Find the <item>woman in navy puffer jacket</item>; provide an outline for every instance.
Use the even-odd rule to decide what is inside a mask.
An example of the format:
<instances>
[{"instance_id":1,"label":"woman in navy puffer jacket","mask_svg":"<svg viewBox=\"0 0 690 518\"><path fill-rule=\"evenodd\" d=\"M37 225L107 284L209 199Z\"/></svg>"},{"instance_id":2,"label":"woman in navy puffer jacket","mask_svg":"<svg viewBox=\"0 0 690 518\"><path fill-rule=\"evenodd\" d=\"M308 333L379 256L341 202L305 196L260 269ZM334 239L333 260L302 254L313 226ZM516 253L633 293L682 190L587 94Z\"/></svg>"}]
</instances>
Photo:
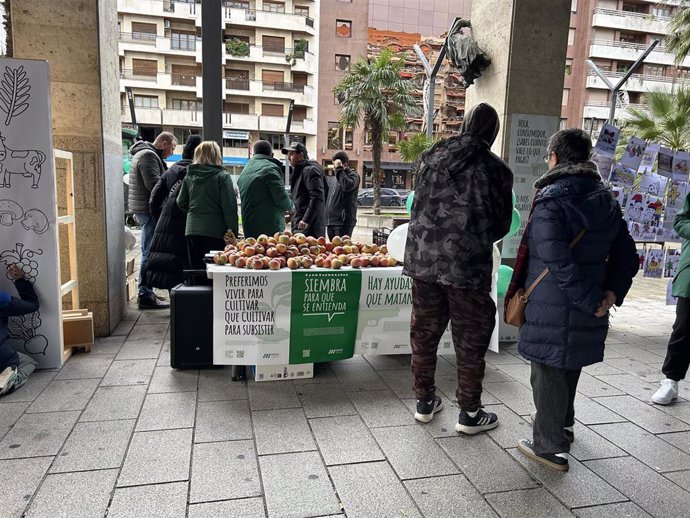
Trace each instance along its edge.
<instances>
[{"instance_id":1,"label":"woman in navy puffer jacket","mask_svg":"<svg viewBox=\"0 0 690 518\"><path fill-rule=\"evenodd\" d=\"M567 460L562 454L568 451L574 422L574 401L577 384L582 367L602 361L608 328L608 311L614 304L621 305L639 268L639 262L634 242L629 233L619 206L608 187L603 184L595 164L590 161L591 141L587 134L577 129L561 130L551 137L549 144L549 171L534 184L538 190L527 229L528 267L524 288L529 287L547 266L550 273L539 283L530 296L525 315L525 323L520 330L519 353L532 362L531 380L537 412L534 420L534 441L520 441L519 449L535 460L564 471L568 467ZM584 228L584 235L572 249L568 246Z\"/></svg>"}]
</instances>

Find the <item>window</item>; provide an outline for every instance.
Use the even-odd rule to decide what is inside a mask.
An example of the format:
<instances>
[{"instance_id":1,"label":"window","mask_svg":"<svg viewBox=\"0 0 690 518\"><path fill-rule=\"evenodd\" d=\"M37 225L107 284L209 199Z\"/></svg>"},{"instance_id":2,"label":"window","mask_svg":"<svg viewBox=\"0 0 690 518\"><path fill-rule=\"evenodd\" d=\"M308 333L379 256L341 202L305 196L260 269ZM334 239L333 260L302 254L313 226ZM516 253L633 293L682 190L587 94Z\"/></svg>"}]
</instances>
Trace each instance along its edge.
<instances>
[{"instance_id":1,"label":"window","mask_svg":"<svg viewBox=\"0 0 690 518\"><path fill-rule=\"evenodd\" d=\"M159 100L157 96L150 96L134 95L134 106L137 108L159 108Z\"/></svg>"},{"instance_id":2,"label":"window","mask_svg":"<svg viewBox=\"0 0 690 518\"><path fill-rule=\"evenodd\" d=\"M653 16L662 17L671 17L672 15L672 11L671 7L665 6L652 6L651 13Z\"/></svg>"},{"instance_id":3,"label":"window","mask_svg":"<svg viewBox=\"0 0 690 518\"><path fill-rule=\"evenodd\" d=\"M184 110L199 111L203 109L202 102L197 100L177 99L172 99L171 105L171 109L176 110Z\"/></svg>"},{"instance_id":4,"label":"window","mask_svg":"<svg viewBox=\"0 0 690 518\"><path fill-rule=\"evenodd\" d=\"M227 7L248 10L250 6L248 1L228 0L226 0L225 5Z\"/></svg>"},{"instance_id":5,"label":"window","mask_svg":"<svg viewBox=\"0 0 690 518\"><path fill-rule=\"evenodd\" d=\"M241 114L249 114L249 104L247 103L225 102L224 105L224 112L228 113Z\"/></svg>"},{"instance_id":6,"label":"window","mask_svg":"<svg viewBox=\"0 0 690 518\"><path fill-rule=\"evenodd\" d=\"M196 51L196 34L187 32L173 32L171 35L171 48L175 50L192 51Z\"/></svg>"},{"instance_id":7,"label":"window","mask_svg":"<svg viewBox=\"0 0 690 518\"><path fill-rule=\"evenodd\" d=\"M293 110L293 121L296 122L303 122L307 117L307 107L305 106L296 106Z\"/></svg>"},{"instance_id":8,"label":"window","mask_svg":"<svg viewBox=\"0 0 690 518\"><path fill-rule=\"evenodd\" d=\"M171 68L171 81L173 85L194 86L196 85L196 78L198 71L196 66L182 65L177 65L173 64Z\"/></svg>"},{"instance_id":9,"label":"window","mask_svg":"<svg viewBox=\"0 0 690 518\"><path fill-rule=\"evenodd\" d=\"M345 55L335 54L335 69L339 71L349 71L350 69L351 55Z\"/></svg>"},{"instance_id":10,"label":"window","mask_svg":"<svg viewBox=\"0 0 690 518\"><path fill-rule=\"evenodd\" d=\"M226 87L230 89L243 90L249 90L249 70L242 70L230 69L226 71Z\"/></svg>"},{"instance_id":11,"label":"window","mask_svg":"<svg viewBox=\"0 0 690 518\"><path fill-rule=\"evenodd\" d=\"M575 13L576 11L577 13L577 0L572 0L571 3L571 12Z\"/></svg>"},{"instance_id":12,"label":"window","mask_svg":"<svg viewBox=\"0 0 690 518\"><path fill-rule=\"evenodd\" d=\"M346 128L345 131L344 135L345 144L344 148L347 150L352 150L353 148L353 129L351 128Z\"/></svg>"},{"instance_id":13,"label":"window","mask_svg":"<svg viewBox=\"0 0 690 518\"><path fill-rule=\"evenodd\" d=\"M646 73L653 76L664 76L665 74L665 67L661 65L647 65L646 68Z\"/></svg>"},{"instance_id":14,"label":"window","mask_svg":"<svg viewBox=\"0 0 690 518\"><path fill-rule=\"evenodd\" d=\"M309 7L305 6L296 6L298 5L294 6L294 14L307 17L309 16Z\"/></svg>"},{"instance_id":15,"label":"window","mask_svg":"<svg viewBox=\"0 0 690 518\"><path fill-rule=\"evenodd\" d=\"M285 53L285 38L282 37L264 36L262 38L262 43L264 52Z\"/></svg>"},{"instance_id":16,"label":"window","mask_svg":"<svg viewBox=\"0 0 690 518\"><path fill-rule=\"evenodd\" d=\"M282 2L275 2L264 0L263 5L263 10L266 11L278 13L285 13L285 4Z\"/></svg>"},{"instance_id":17,"label":"window","mask_svg":"<svg viewBox=\"0 0 690 518\"><path fill-rule=\"evenodd\" d=\"M571 75L572 73L572 59L568 59L566 62L565 71L565 75Z\"/></svg>"},{"instance_id":18,"label":"window","mask_svg":"<svg viewBox=\"0 0 690 518\"><path fill-rule=\"evenodd\" d=\"M644 38L638 38L635 34L631 33L627 33L621 32L620 35L619 41L629 43L635 44L644 42Z\"/></svg>"},{"instance_id":19,"label":"window","mask_svg":"<svg viewBox=\"0 0 690 518\"><path fill-rule=\"evenodd\" d=\"M249 149L249 140L233 139L223 139L223 147L239 149Z\"/></svg>"},{"instance_id":20,"label":"window","mask_svg":"<svg viewBox=\"0 0 690 518\"><path fill-rule=\"evenodd\" d=\"M399 136L397 132L389 132L388 137L388 146L390 151L397 150L398 142L398 138Z\"/></svg>"},{"instance_id":21,"label":"window","mask_svg":"<svg viewBox=\"0 0 690 518\"><path fill-rule=\"evenodd\" d=\"M132 39L142 40L155 41L157 33L157 28L156 24L135 22L132 22Z\"/></svg>"},{"instance_id":22,"label":"window","mask_svg":"<svg viewBox=\"0 0 690 518\"><path fill-rule=\"evenodd\" d=\"M619 61L617 64L617 71L621 73L625 73L630 69L633 64L632 62L625 62Z\"/></svg>"},{"instance_id":23,"label":"window","mask_svg":"<svg viewBox=\"0 0 690 518\"><path fill-rule=\"evenodd\" d=\"M349 38L351 37L351 28L352 22L348 20L336 20L336 34L338 37Z\"/></svg>"},{"instance_id":24,"label":"window","mask_svg":"<svg viewBox=\"0 0 690 518\"><path fill-rule=\"evenodd\" d=\"M575 40L575 30L574 28L570 28L569 30L568 37L568 45L573 45Z\"/></svg>"},{"instance_id":25,"label":"window","mask_svg":"<svg viewBox=\"0 0 690 518\"><path fill-rule=\"evenodd\" d=\"M283 134L265 133L261 133L259 138L266 141L270 142L275 150L280 150L283 145ZM306 145L306 139L304 136L294 135L290 135L290 142L298 142L302 144Z\"/></svg>"},{"instance_id":26,"label":"window","mask_svg":"<svg viewBox=\"0 0 690 518\"><path fill-rule=\"evenodd\" d=\"M342 149L342 133L340 125L338 122L328 122L328 149Z\"/></svg>"},{"instance_id":27,"label":"window","mask_svg":"<svg viewBox=\"0 0 690 518\"><path fill-rule=\"evenodd\" d=\"M273 85L277 83L284 83L284 73L281 71L265 70L265 68L262 72L262 80L265 85Z\"/></svg>"},{"instance_id":28,"label":"window","mask_svg":"<svg viewBox=\"0 0 690 518\"><path fill-rule=\"evenodd\" d=\"M201 130L196 128L173 128L173 133L179 145L184 145L188 137L193 134L198 135L202 135Z\"/></svg>"},{"instance_id":29,"label":"window","mask_svg":"<svg viewBox=\"0 0 690 518\"><path fill-rule=\"evenodd\" d=\"M284 117L284 105L280 104L276 104L262 103L262 110L261 114L265 116L271 116Z\"/></svg>"},{"instance_id":30,"label":"window","mask_svg":"<svg viewBox=\"0 0 690 518\"><path fill-rule=\"evenodd\" d=\"M133 59L132 62L133 71L133 75L138 76L157 76L157 69L158 65L156 60L137 59Z\"/></svg>"},{"instance_id":31,"label":"window","mask_svg":"<svg viewBox=\"0 0 690 518\"><path fill-rule=\"evenodd\" d=\"M628 4L624 3L622 7L622 10L628 12L633 12L637 13L639 9L639 6L635 4Z\"/></svg>"},{"instance_id":32,"label":"window","mask_svg":"<svg viewBox=\"0 0 690 518\"><path fill-rule=\"evenodd\" d=\"M563 106L567 106L569 103L569 99L570 89L564 89L563 91L562 100L562 104Z\"/></svg>"}]
</instances>

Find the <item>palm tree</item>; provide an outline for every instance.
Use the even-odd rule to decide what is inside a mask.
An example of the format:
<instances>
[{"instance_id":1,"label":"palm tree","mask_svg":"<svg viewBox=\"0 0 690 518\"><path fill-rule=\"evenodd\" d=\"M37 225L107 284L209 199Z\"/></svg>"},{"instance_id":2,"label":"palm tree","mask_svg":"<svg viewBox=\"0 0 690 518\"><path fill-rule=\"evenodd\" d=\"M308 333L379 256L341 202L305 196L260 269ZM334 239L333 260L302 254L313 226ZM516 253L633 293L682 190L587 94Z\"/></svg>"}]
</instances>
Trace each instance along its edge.
<instances>
[{"instance_id":1,"label":"palm tree","mask_svg":"<svg viewBox=\"0 0 690 518\"><path fill-rule=\"evenodd\" d=\"M416 176L423 153L429 149L435 142L434 140L429 138L425 133L417 133L406 139L401 141L399 145L401 158L405 161L415 164L415 176ZM415 186L417 181L413 181L413 189Z\"/></svg>"},{"instance_id":2,"label":"palm tree","mask_svg":"<svg viewBox=\"0 0 690 518\"><path fill-rule=\"evenodd\" d=\"M690 52L690 9L682 9L674 14L669 25L668 34L665 45L667 49L675 53L675 65L679 66L684 59ZM685 0L683 3L688 4Z\"/></svg>"},{"instance_id":3,"label":"palm tree","mask_svg":"<svg viewBox=\"0 0 690 518\"><path fill-rule=\"evenodd\" d=\"M657 142L663 146L676 150L683 149L690 150L690 91L682 87L673 94L660 91L644 93L648 110L629 107L628 111L630 118L627 122L624 132L627 136L634 134L644 139Z\"/></svg>"},{"instance_id":4,"label":"palm tree","mask_svg":"<svg viewBox=\"0 0 690 518\"><path fill-rule=\"evenodd\" d=\"M414 87L412 82L401 77L404 61L396 58L390 50L383 50L377 58L369 60L363 57L353 64L349 73L333 90L339 100L341 113L340 124L343 128L357 127L362 124L371 137L373 161L374 214L380 214L380 198L382 176L381 167L381 157L384 141L390 130L405 128L405 118L418 110L417 103L412 94Z\"/></svg>"}]
</instances>

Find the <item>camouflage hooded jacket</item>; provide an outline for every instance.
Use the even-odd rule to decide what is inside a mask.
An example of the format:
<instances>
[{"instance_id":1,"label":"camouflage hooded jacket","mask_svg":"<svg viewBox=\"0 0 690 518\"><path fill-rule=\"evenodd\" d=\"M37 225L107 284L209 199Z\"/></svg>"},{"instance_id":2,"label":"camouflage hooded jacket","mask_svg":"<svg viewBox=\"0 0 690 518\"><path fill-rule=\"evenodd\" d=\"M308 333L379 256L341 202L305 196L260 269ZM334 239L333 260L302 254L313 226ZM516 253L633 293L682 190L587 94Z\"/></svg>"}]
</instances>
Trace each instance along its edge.
<instances>
[{"instance_id":1,"label":"camouflage hooded jacket","mask_svg":"<svg viewBox=\"0 0 690 518\"><path fill-rule=\"evenodd\" d=\"M443 140L429 150L422 161L410 219L403 273L415 279L460 288L489 292L491 284L493 242L504 237L510 226L512 214L512 201L511 192L513 176L507 165L490 151L489 141L474 133L465 133ZM492 136L484 134L493 141L497 131Z\"/></svg>"}]
</instances>

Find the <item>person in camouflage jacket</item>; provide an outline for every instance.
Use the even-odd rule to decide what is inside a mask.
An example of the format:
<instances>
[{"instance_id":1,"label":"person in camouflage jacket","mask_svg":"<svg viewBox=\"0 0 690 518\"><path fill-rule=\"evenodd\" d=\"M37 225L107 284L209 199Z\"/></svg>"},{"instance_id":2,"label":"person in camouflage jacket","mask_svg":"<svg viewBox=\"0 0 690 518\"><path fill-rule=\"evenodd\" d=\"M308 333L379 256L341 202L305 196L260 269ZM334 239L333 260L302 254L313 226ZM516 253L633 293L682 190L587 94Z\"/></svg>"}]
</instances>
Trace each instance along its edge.
<instances>
[{"instance_id":1,"label":"person in camouflage jacket","mask_svg":"<svg viewBox=\"0 0 690 518\"><path fill-rule=\"evenodd\" d=\"M506 164L489 150L499 131L499 118L493 107L483 103L467 112L460 134L441 141L425 153L420 167L408 231L403 273L413 279L413 307L411 321L412 366L414 388L417 399L417 420L428 423L442 406L442 399L435 395L434 377L438 344L450 321L457 361L458 387L456 392L461 411L456 431L474 433L498 426L496 414L484 412L481 408L482 383L485 365L484 359L495 324L495 305L490 295L491 285L493 243L504 237L510 227L512 212L512 173Z\"/></svg>"}]
</instances>

